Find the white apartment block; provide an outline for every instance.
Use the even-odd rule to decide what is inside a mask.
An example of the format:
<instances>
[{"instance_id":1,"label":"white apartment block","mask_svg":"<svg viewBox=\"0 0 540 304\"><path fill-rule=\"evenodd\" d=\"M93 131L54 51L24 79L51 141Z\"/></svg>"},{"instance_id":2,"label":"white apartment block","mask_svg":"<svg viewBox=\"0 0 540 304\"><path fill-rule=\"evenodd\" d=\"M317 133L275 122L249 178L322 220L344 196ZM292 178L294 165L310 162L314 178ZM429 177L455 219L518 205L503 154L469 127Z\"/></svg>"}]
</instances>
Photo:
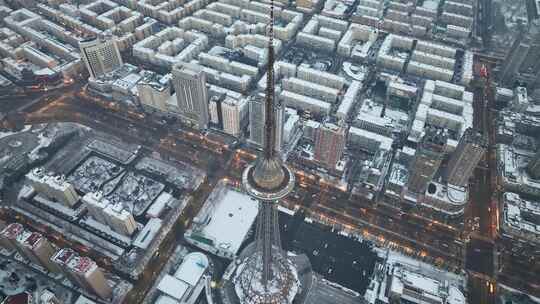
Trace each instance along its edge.
<instances>
[{"instance_id":1,"label":"white apartment block","mask_svg":"<svg viewBox=\"0 0 540 304\"><path fill-rule=\"evenodd\" d=\"M240 35L230 35L226 36L225 41L225 47L232 49L241 49L246 57L257 62L258 62L259 67L267 65L268 58L268 50L269 38L263 35L259 34L242 34ZM274 49L275 55L279 53L282 47L282 40L276 39L273 44L274 44Z\"/></svg>"},{"instance_id":2,"label":"white apartment block","mask_svg":"<svg viewBox=\"0 0 540 304\"><path fill-rule=\"evenodd\" d=\"M246 99L236 99L226 96L221 105L222 117L223 121L223 131L228 134L236 137L240 136L243 126L245 126L248 119L249 109L248 103Z\"/></svg>"},{"instance_id":3,"label":"white apartment block","mask_svg":"<svg viewBox=\"0 0 540 304\"><path fill-rule=\"evenodd\" d=\"M351 24L349 28L342 38L338 44L337 49L338 54L346 57L350 57L354 59L365 59L368 57L368 53L371 47L378 37L378 31L374 28L369 26L357 24Z\"/></svg>"},{"instance_id":4,"label":"white apartment block","mask_svg":"<svg viewBox=\"0 0 540 304\"><path fill-rule=\"evenodd\" d=\"M324 51L331 52L335 50L338 42L349 27L349 22L341 20L335 19L320 15L314 15L297 36L296 39L297 44Z\"/></svg>"},{"instance_id":5,"label":"white apartment block","mask_svg":"<svg viewBox=\"0 0 540 304\"><path fill-rule=\"evenodd\" d=\"M386 136L373 132L355 127L350 127L348 135L348 142L360 147L367 152L371 153L375 153L380 150L390 151L393 141L391 137Z\"/></svg>"},{"instance_id":6,"label":"white apartment block","mask_svg":"<svg viewBox=\"0 0 540 304\"><path fill-rule=\"evenodd\" d=\"M101 192L97 192L93 193L88 193L83 196L82 200L88 210L90 215L97 221L105 225L107 225L114 231L123 235L130 236L134 233L137 228L137 224L130 212L125 209L122 203L111 203Z\"/></svg>"},{"instance_id":7,"label":"white apartment block","mask_svg":"<svg viewBox=\"0 0 540 304\"><path fill-rule=\"evenodd\" d=\"M36 68L30 68L35 71L42 69L48 69L54 72L61 73L65 78L70 78L79 73L82 68L82 62L77 48L80 37L77 33L73 33L33 12L23 8L12 12L4 20L6 27L21 36L11 40L3 40L2 47L4 56L9 57L15 61L11 65L16 69L15 64L17 60L26 59ZM38 49L41 48L47 50L47 54ZM13 43L15 42L23 42L19 45Z\"/></svg>"},{"instance_id":8,"label":"white apartment block","mask_svg":"<svg viewBox=\"0 0 540 304\"><path fill-rule=\"evenodd\" d=\"M330 114L331 108L331 104L323 101L302 95L298 94L288 91L282 91L279 96L282 102L287 106L295 109L309 112L313 114L325 116Z\"/></svg>"},{"instance_id":9,"label":"white apartment block","mask_svg":"<svg viewBox=\"0 0 540 304\"><path fill-rule=\"evenodd\" d=\"M336 116L341 119L345 120L349 115L355 104L358 96L360 92L363 87L363 83L355 80L351 82L344 95L338 108L336 112Z\"/></svg>"},{"instance_id":10,"label":"white apartment block","mask_svg":"<svg viewBox=\"0 0 540 304\"><path fill-rule=\"evenodd\" d=\"M179 61L188 62L197 57L197 55L208 47L208 37L204 34L185 30L175 27L168 27L163 30L136 43L133 47L133 56L143 61L156 65L165 67L170 66Z\"/></svg>"},{"instance_id":11,"label":"white apartment block","mask_svg":"<svg viewBox=\"0 0 540 304\"><path fill-rule=\"evenodd\" d=\"M419 142L426 125L430 125L445 129L451 130L456 134L457 138L449 138L447 142L447 151L453 151L464 132L467 128L472 127L473 115L473 109L472 105L473 99L473 92L466 91L465 87L441 81L428 80L425 84L422 97L419 105L410 131L409 140Z\"/></svg>"},{"instance_id":12,"label":"white apartment block","mask_svg":"<svg viewBox=\"0 0 540 304\"><path fill-rule=\"evenodd\" d=\"M74 187L61 176L56 176L48 175L40 168L36 168L26 175L26 178L35 191L38 193L56 201L68 207L73 207L79 199L79 197Z\"/></svg>"},{"instance_id":13,"label":"white apartment block","mask_svg":"<svg viewBox=\"0 0 540 304\"><path fill-rule=\"evenodd\" d=\"M136 37L136 32L140 31L140 26L142 26L150 20L144 20L144 16L138 12L109 0L99 0L80 7L80 17L82 21L95 27L104 32L111 32L117 39L118 46L120 50L125 50L133 46L136 42L144 37Z\"/></svg>"},{"instance_id":14,"label":"white apartment block","mask_svg":"<svg viewBox=\"0 0 540 304\"><path fill-rule=\"evenodd\" d=\"M393 34L389 34L385 39L379 48L379 52L376 60L378 65L380 65L385 68L400 71L402 70L406 62L407 56L408 56L405 52L412 50L413 44L413 39Z\"/></svg>"},{"instance_id":15,"label":"white apartment block","mask_svg":"<svg viewBox=\"0 0 540 304\"><path fill-rule=\"evenodd\" d=\"M221 37L231 34L235 35L248 34L253 34L266 35L266 27L269 21L269 15L270 5L256 1L238 0L223 0L225 1L215 2L208 5L203 9L197 11L191 16L183 19L179 21L179 27L188 30L195 30L203 32L214 37ZM283 9L275 7L274 12L275 18L281 20L284 24L277 24L274 28L275 38L282 40L287 40L291 39L296 35L303 20L303 14L298 12Z\"/></svg>"},{"instance_id":16,"label":"white apartment block","mask_svg":"<svg viewBox=\"0 0 540 304\"><path fill-rule=\"evenodd\" d=\"M282 89L314 98L333 104L337 101L340 91L336 89L328 87L315 83L300 79L295 77L287 78L282 80Z\"/></svg>"}]
</instances>

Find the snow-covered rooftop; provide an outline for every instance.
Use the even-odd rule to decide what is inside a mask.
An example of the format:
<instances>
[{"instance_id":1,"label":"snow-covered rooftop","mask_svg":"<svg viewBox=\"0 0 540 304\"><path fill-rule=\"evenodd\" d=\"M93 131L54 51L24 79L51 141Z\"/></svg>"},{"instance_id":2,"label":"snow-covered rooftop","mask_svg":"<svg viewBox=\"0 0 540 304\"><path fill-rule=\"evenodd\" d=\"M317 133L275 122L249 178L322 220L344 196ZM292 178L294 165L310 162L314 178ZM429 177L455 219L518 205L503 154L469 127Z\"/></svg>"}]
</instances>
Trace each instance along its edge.
<instances>
[{"instance_id":1,"label":"snow-covered rooftop","mask_svg":"<svg viewBox=\"0 0 540 304\"><path fill-rule=\"evenodd\" d=\"M193 226L188 234L208 240L214 248L236 254L246 237L250 229L254 222L258 212L258 203L247 195L236 190L223 183L214 189L201 211L194 219Z\"/></svg>"},{"instance_id":2,"label":"snow-covered rooftop","mask_svg":"<svg viewBox=\"0 0 540 304\"><path fill-rule=\"evenodd\" d=\"M175 277L170 275L166 275L158 284L157 289L163 293L177 300L181 300L185 293L186 293L190 286L186 283L179 279ZM179 303L174 301L173 303Z\"/></svg>"},{"instance_id":3,"label":"snow-covered rooftop","mask_svg":"<svg viewBox=\"0 0 540 304\"><path fill-rule=\"evenodd\" d=\"M503 220L505 226L517 232L519 231L523 236L529 237L529 239L540 241L540 202L532 201L521 198L517 193L507 192L504 195L504 216Z\"/></svg>"},{"instance_id":4,"label":"snow-covered rooftop","mask_svg":"<svg viewBox=\"0 0 540 304\"><path fill-rule=\"evenodd\" d=\"M133 246L144 249L148 247L155 237L160 230L162 225L162 220L158 218L151 218L148 222L143 229L137 236L133 242Z\"/></svg>"},{"instance_id":5,"label":"snow-covered rooftop","mask_svg":"<svg viewBox=\"0 0 540 304\"><path fill-rule=\"evenodd\" d=\"M464 295L462 291L466 281L465 277L448 272L407 256L391 251L380 252L386 257L385 267L380 268L382 272L375 276L370 287L366 292L364 298L369 304L380 303L391 303L391 299L402 300L413 303L419 303L427 300L431 303L462 304L467 303Z\"/></svg>"},{"instance_id":6,"label":"snow-covered rooftop","mask_svg":"<svg viewBox=\"0 0 540 304\"><path fill-rule=\"evenodd\" d=\"M197 284L205 272L209 265L209 261L207 257L203 254L198 252L194 252L187 255L184 259L182 263L173 276L192 286L198 285Z\"/></svg>"},{"instance_id":7,"label":"snow-covered rooftop","mask_svg":"<svg viewBox=\"0 0 540 304\"><path fill-rule=\"evenodd\" d=\"M74 304L95 304L97 303L81 295Z\"/></svg>"}]
</instances>

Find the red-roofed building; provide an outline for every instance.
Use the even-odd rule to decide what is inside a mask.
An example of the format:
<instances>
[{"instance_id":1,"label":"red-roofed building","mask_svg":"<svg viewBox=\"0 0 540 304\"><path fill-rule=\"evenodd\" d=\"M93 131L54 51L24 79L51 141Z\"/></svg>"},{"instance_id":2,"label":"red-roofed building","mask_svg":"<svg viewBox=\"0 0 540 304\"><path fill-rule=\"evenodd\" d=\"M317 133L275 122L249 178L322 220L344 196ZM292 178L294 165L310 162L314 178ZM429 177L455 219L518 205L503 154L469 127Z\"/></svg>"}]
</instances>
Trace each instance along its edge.
<instances>
[{"instance_id":1,"label":"red-roofed building","mask_svg":"<svg viewBox=\"0 0 540 304\"><path fill-rule=\"evenodd\" d=\"M6 297L2 303L3 304L31 304L32 302L32 296L28 293L24 292L16 295L8 296L7 299Z\"/></svg>"},{"instance_id":2,"label":"red-roofed building","mask_svg":"<svg viewBox=\"0 0 540 304\"><path fill-rule=\"evenodd\" d=\"M10 250L16 250L16 241L18 236L24 231L24 227L21 224L17 223L13 223L11 224L10 224L6 227L0 232L0 246Z\"/></svg>"},{"instance_id":3,"label":"red-roofed building","mask_svg":"<svg viewBox=\"0 0 540 304\"><path fill-rule=\"evenodd\" d=\"M17 239L19 252L26 258L36 264L41 266L45 268L50 272L61 273L61 269L55 264L51 261L51 257L55 254L55 250L49 242L41 233L25 231L19 235Z\"/></svg>"}]
</instances>

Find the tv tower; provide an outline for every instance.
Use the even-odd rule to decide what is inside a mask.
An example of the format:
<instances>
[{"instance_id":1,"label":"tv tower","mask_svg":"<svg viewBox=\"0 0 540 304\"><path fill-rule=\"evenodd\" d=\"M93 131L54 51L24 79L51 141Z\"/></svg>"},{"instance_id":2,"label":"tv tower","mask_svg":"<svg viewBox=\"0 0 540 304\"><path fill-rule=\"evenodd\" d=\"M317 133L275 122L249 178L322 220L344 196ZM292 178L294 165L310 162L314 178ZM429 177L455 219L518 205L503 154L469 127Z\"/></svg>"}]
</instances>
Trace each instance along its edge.
<instances>
[{"instance_id":1,"label":"tv tower","mask_svg":"<svg viewBox=\"0 0 540 304\"><path fill-rule=\"evenodd\" d=\"M254 164L247 167L243 173L243 186L250 196L258 200L260 204L257 222L255 242L248 249L253 251L243 259L237 262L239 266L234 280L234 290L241 304L291 304L300 288L297 271L294 264L283 250L281 246L277 206L277 201L285 197L292 191L295 181L294 175L277 154L275 150L276 122L274 104L274 24L274 1L270 2L270 23L268 29L269 42L268 47L267 80L265 99L265 126L264 151Z\"/></svg>"}]
</instances>

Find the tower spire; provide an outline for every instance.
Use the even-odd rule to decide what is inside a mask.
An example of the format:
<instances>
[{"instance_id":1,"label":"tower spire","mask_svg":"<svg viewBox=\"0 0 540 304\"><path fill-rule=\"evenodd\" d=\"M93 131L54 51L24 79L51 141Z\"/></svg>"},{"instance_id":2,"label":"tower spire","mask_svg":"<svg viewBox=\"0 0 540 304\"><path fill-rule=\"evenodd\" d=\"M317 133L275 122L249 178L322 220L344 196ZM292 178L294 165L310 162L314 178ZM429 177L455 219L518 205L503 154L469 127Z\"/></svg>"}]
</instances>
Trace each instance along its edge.
<instances>
[{"instance_id":1,"label":"tower spire","mask_svg":"<svg viewBox=\"0 0 540 304\"><path fill-rule=\"evenodd\" d=\"M267 159L272 159L275 155L275 120L274 99L275 95L274 90L275 89L274 82L274 6L274 1L271 0L270 5L270 22L268 32L269 39L268 42L268 51L267 74L267 79L265 99L265 132L264 153L264 157Z\"/></svg>"}]
</instances>

